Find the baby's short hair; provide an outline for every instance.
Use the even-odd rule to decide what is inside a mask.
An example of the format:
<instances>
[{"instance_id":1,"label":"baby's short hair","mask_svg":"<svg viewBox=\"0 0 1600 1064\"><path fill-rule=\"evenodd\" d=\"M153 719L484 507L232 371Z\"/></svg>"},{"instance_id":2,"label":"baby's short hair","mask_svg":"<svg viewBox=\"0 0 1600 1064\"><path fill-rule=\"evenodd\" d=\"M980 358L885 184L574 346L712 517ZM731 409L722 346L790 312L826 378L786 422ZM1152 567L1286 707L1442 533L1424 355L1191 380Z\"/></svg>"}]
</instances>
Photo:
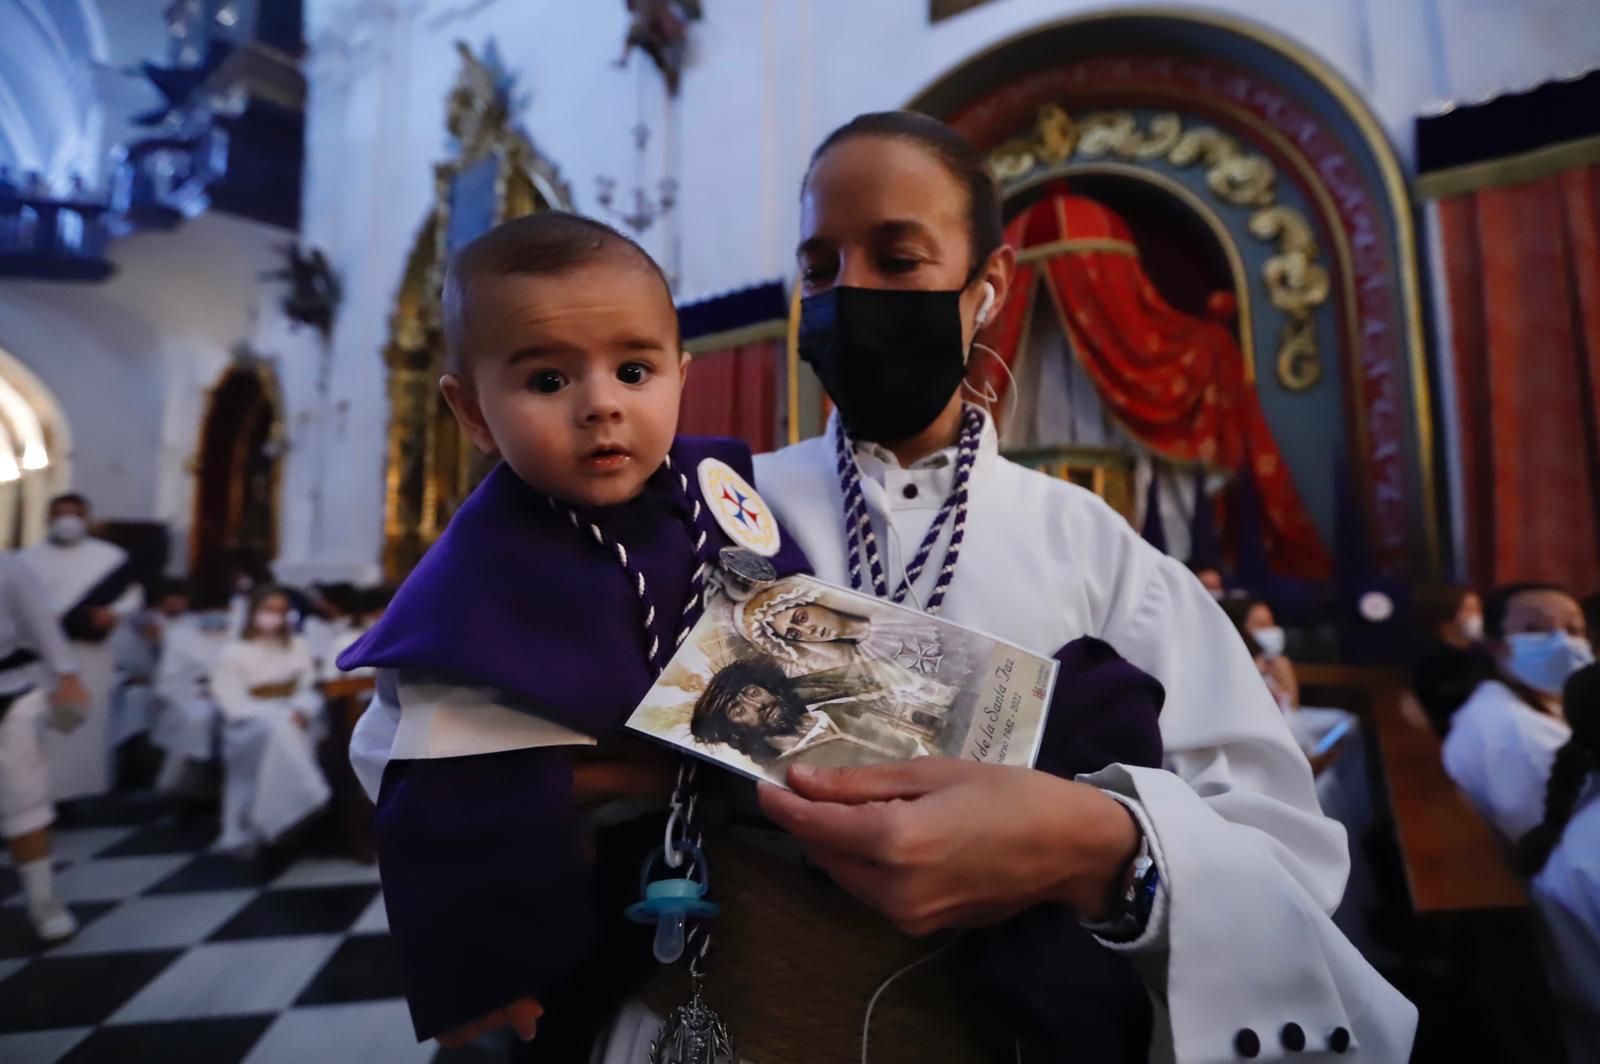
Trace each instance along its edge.
<instances>
[{"instance_id":1,"label":"baby's short hair","mask_svg":"<svg viewBox=\"0 0 1600 1064\"><path fill-rule=\"evenodd\" d=\"M442 283L441 316L447 351L447 371L460 374L466 369L467 355L465 348L467 294L471 283L490 277L555 275L598 261L629 261L647 270L659 280L670 304L672 300L670 286L660 266L635 241L601 221L562 211L546 210L504 221L472 240L453 255Z\"/></svg>"}]
</instances>

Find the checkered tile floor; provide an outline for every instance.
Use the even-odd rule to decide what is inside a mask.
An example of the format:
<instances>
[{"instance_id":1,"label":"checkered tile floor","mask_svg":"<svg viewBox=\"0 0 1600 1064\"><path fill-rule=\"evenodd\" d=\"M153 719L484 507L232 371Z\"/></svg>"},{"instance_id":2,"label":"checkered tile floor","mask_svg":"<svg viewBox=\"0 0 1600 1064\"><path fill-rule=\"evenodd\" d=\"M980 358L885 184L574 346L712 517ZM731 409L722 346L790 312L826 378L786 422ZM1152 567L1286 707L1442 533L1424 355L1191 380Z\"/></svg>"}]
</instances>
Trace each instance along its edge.
<instances>
[{"instance_id":1,"label":"checkered tile floor","mask_svg":"<svg viewBox=\"0 0 1600 1064\"><path fill-rule=\"evenodd\" d=\"M180 1062L271 1064L438 1061L442 1064L484 1064L506 1060L505 1044L492 1039L456 1052L414 1042L374 867L334 858L308 858L275 867L206 852L216 825L152 812L131 816L123 812L120 825L61 828L54 833L57 890L81 922L76 938L44 950L32 934L9 860L0 858L0 1060L9 1064Z\"/></svg>"}]
</instances>

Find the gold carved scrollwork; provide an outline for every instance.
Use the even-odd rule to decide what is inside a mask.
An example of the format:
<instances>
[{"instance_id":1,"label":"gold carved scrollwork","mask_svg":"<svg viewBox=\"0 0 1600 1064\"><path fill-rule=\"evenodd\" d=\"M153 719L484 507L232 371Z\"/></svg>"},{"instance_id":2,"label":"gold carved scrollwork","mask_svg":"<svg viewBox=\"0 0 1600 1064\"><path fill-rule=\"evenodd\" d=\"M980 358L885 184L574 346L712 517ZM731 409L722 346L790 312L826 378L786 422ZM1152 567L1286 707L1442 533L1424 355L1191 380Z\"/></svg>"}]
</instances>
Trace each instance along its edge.
<instances>
[{"instance_id":1,"label":"gold carved scrollwork","mask_svg":"<svg viewBox=\"0 0 1600 1064\"><path fill-rule=\"evenodd\" d=\"M1283 329L1277 361L1277 371L1280 382L1291 390L1307 390L1320 379L1321 369L1314 338L1313 311L1327 300L1330 289L1329 274L1316 260L1317 250L1309 224L1299 212L1281 205L1255 212L1247 224L1251 234L1259 239L1276 241L1278 250L1263 266L1263 277L1271 302L1289 317Z\"/></svg>"},{"instance_id":2,"label":"gold carved scrollwork","mask_svg":"<svg viewBox=\"0 0 1600 1064\"><path fill-rule=\"evenodd\" d=\"M1036 170L1065 162L1077 148L1077 127L1064 108L1047 103L1040 108L1034 130L1004 143L990 153L988 163L995 178L1003 184L1020 179Z\"/></svg>"},{"instance_id":3,"label":"gold carved scrollwork","mask_svg":"<svg viewBox=\"0 0 1600 1064\"><path fill-rule=\"evenodd\" d=\"M493 222L570 204L571 196L556 171L512 122L510 99L501 79L463 44L456 45L463 67L447 98L447 127L457 145L454 157L435 166L435 200L417 235L389 319L389 337L383 353L388 372L389 422L385 500L385 570L391 580L404 575L438 536L481 472L470 444L459 431L440 396L437 383L443 373L445 349L440 312L440 290L449 255L450 211L458 176L470 167L492 166Z\"/></svg>"},{"instance_id":4,"label":"gold carved scrollwork","mask_svg":"<svg viewBox=\"0 0 1600 1064\"><path fill-rule=\"evenodd\" d=\"M1268 159L1243 147L1235 138L1207 125L1185 129L1182 117L1171 112L1154 115L1144 127L1131 111L1097 112L1074 117L1057 104L1042 105L1033 129L998 146L989 156L990 169L1003 187L1070 160L1112 157L1139 162L1161 159L1176 167L1205 166L1207 186L1215 196L1233 205L1255 208L1246 225L1252 237L1275 244L1276 251L1262 267L1262 279L1271 301L1288 319L1281 331L1276 363L1278 380L1284 388L1298 392L1312 387L1321 377L1321 363L1315 335L1315 312L1330 296L1329 274L1319 261L1319 252L1311 226L1299 211L1276 201L1276 171Z\"/></svg>"}]
</instances>

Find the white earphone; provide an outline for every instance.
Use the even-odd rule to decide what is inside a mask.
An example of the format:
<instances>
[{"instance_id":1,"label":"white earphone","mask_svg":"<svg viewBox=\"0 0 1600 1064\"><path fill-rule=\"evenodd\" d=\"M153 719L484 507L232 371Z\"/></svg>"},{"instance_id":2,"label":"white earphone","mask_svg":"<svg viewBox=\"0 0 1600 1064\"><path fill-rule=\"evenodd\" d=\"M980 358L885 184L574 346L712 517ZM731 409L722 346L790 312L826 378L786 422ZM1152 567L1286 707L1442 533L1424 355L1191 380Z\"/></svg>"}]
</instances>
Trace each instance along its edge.
<instances>
[{"instance_id":1,"label":"white earphone","mask_svg":"<svg viewBox=\"0 0 1600 1064\"><path fill-rule=\"evenodd\" d=\"M981 351L994 358L1010 382L1009 394L1013 415L1019 400L1017 383L1010 368L998 353L975 339L966 355L969 362L972 350ZM999 397L993 385L985 380L983 390L974 387L969 380L963 379L961 387L972 395L993 415L993 406ZM987 281L983 283L984 295L976 315L976 324L979 329L987 324L996 295L993 285Z\"/></svg>"},{"instance_id":2,"label":"white earphone","mask_svg":"<svg viewBox=\"0 0 1600 1064\"><path fill-rule=\"evenodd\" d=\"M987 325L989 321L989 314L996 297L995 289L990 282L985 281L983 285L984 294L976 315L976 324L980 327Z\"/></svg>"}]
</instances>

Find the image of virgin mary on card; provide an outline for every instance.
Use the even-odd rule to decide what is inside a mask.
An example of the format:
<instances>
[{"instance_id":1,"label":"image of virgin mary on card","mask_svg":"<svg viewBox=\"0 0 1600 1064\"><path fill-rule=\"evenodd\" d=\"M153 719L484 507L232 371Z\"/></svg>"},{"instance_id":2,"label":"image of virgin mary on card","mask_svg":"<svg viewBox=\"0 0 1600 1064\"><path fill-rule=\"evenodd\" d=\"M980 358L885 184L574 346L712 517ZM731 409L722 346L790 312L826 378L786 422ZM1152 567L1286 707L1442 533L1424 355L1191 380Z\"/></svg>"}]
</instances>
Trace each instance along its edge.
<instances>
[{"instance_id":1,"label":"image of virgin mary on card","mask_svg":"<svg viewBox=\"0 0 1600 1064\"><path fill-rule=\"evenodd\" d=\"M761 654L775 662L790 676L808 675L859 663L889 663L915 675L958 684L969 668L959 647L949 645L936 620L877 600L832 589L813 580L792 578L765 585L731 608L734 629Z\"/></svg>"}]
</instances>

